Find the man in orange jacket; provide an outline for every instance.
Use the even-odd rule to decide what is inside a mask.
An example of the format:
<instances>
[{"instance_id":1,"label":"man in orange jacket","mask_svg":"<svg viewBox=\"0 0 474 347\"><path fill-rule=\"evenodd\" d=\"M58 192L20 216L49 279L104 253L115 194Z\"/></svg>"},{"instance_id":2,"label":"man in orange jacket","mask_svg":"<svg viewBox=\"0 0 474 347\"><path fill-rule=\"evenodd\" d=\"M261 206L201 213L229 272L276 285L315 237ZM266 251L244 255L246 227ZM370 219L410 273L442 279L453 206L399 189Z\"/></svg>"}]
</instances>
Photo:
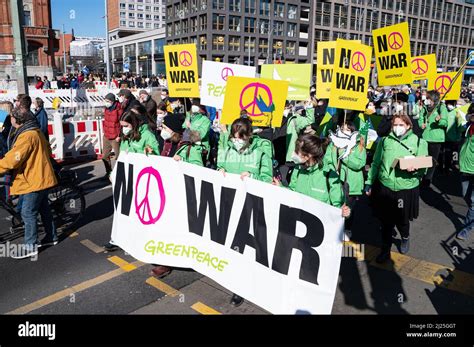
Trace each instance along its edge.
<instances>
[{"instance_id":1,"label":"man in orange jacket","mask_svg":"<svg viewBox=\"0 0 474 347\"><path fill-rule=\"evenodd\" d=\"M38 247L58 244L58 240L48 200L48 189L58 184L50 159L50 147L40 130L37 122L32 113L27 110L20 108L13 112L11 119L12 125L16 130L11 141L11 148L0 162L0 175L12 171L11 195L21 195L23 200L21 210L21 214L25 227L25 243L12 258L21 259L36 256L38 252ZM46 235L40 244L38 243L37 220L38 213L41 216Z\"/></svg>"}]
</instances>

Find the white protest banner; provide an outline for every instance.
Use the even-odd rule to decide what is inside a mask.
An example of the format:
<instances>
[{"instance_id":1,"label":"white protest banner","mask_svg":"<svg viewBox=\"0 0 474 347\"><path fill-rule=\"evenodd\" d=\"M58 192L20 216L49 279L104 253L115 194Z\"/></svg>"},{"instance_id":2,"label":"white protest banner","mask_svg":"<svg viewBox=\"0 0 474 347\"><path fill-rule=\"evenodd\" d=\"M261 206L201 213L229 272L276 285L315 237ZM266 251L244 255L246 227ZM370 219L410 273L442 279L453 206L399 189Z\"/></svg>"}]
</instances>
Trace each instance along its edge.
<instances>
[{"instance_id":1,"label":"white protest banner","mask_svg":"<svg viewBox=\"0 0 474 347\"><path fill-rule=\"evenodd\" d=\"M121 152L113 173L114 217L112 235L112 240L127 252L142 262L193 269L214 280L228 289L272 313L283 314L307 313L318 314L331 314L341 262L343 221L340 210L301 194L280 187L250 179L241 180L239 175L226 174L159 156L148 156Z\"/></svg>"},{"instance_id":2,"label":"white protest banner","mask_svg":"<svg viewBox=\"0 0 474 347\"><path fill-rule=\"evenodd\" d=\"M214 107L221 110L223 108L227 82L228 77L232 76L243 77L250 77L254 78L256 73L256 68L251 66L224 63L203 60L202 72L201 91L200 96L202 105Z\"/></svg>"}]
</instances>

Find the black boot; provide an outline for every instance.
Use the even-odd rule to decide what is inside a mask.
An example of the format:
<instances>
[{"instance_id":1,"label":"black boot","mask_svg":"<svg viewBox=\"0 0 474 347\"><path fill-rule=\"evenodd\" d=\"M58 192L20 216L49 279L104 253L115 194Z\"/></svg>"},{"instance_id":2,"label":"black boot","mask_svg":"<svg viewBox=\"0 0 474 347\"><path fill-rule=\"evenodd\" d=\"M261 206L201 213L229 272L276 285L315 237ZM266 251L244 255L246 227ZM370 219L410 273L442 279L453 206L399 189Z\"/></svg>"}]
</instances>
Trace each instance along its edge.
<instances>
[{"instance_id":1,"label":"black boot","mask_svg":"<svg viewBox=\"0 0 474 347\"><path fill-rule=\"evenodd\" d=\"M237 307L241 305L243 303L244 299L236 294L233 294L232 298L231 299L230 304L235 307Z\"/></svg>"},{"instance_id":2,"label":"black boot","mask_svg":"<svg viewBox=\"0 0 474 347\"><path fill-rule=\"evenodd\" d=\"M385 263L391 259L391 257L390 250L382 250L380 254L377 256L376 261L376 262L380 264Z\"/></svg>"}]
</instances>

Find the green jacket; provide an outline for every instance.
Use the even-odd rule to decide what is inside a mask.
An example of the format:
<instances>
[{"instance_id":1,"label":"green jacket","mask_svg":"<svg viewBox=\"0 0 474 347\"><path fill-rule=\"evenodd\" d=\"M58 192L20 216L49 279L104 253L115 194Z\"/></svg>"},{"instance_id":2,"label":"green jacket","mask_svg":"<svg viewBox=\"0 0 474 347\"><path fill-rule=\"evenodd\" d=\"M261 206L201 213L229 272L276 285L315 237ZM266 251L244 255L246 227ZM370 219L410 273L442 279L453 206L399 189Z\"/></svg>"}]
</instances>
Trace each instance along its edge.
<instances>
[{"instance_id":1,"label":"green jacket","mask_svg":"<svg viewBox=\"0 0 474 347\"><path fill-rule=\"evenodd\" d=\"M425 123L427 127L423 130L422 138L428 142L435 143L440 143L445 142L446 134L445 134L448 123L448 112L445 104L441 103L438 108L433 111L432 113L428 118L428 111L426 107L424 107L420 110L418 122L421 129ZM434 119L440 114L441 118L438 122Z\"/></svg>"},{"instance_id":2,"label":"green jacket","mask_svg":"<svg viewBox=\"0 0 474 347\"><path fill-rule=\"evenodd\" d=\"M366 184L371 185L377 180L386 187L394 191L412 189L418 186L421 179L425 173L427 169L421 169L414 172L409 172L398 167L392 168L392 165L395 160L406 156L413 156L414 153L417 156L428 156L428 146L426 141L417 137L410 129L400 140L392 132L378 143L376 151L371 168L370 168ZM411 152L401 144L401 143L410 148Z\"/></svg>"},{"instance_id":3,"label":"green jacket","mask_svg":"<svg viewBox=\"0 0 474 347\"><path fill-rule=\"evenodd\" d=\"M195 144L184 144L177 150L176 155L180 156L182 160L182 161L200 166L204 166L203 163L203 150L205 149L203 145ZM188 149L190 149L189 152L189 156L188 153Z\"/></svg>"},{"instance_id":4,"label":"green jacket","mask_svg":"<svg viewBox=\"0 0 474 347\"><path fill-rule=\"evenodd\" d=\"M292 173L289 189L311 197L322 202L329 204L336 207L341 207L344 203L344 195L341 182L338 175L335 171L328 168L324 165L317 165L307 168L300 165L297 165Z\"/></svg>"},{"instance_id":5,"label":"green jacket","mask_svg":"<svg viewBox=\"0 0 474 347\"><path fill-rule=\"evenodd\" d=\"M286 145L287 150L286 161L289 162L291 161L291 158L295 148L296 141L301 130L305 129L308 126L315 122L314 115L314 109L306 109L306 116L301 116L296 114L292 114L289 118L287 122L287 126Z\"/></svg>"},{"instance_id":6,"label":"green jacket","mask_svg":"<svg viewBox=\"0 0 474 347\"><path fill-rule=\"evenodd\" d=\"M145 125L140 126L139 131L141 137L139 141L135 141L125 140L121 141L120 146L120 151L126 151L130 153L137 153L144 154L147 146L151 147L153 151L152 154L157 155L160 153L159 149L159 145L155 135L153 132L151 132L147 124L143 124Z\"/></svg>"},{"instance_id":7,"label":"green jacket","mask_svg":"<svg viewBox=\"0 0 474 347\"><path fill-rule=\"evenodd\" d=\"M359 143L357 143L356 147L354 147L348 157L340 161L340 178L341 182L345 182L346 178L349 185L349 195L362 195L364 188L364 177L363 170L366 164L367 156L365 148L360 149ZM337 149L331 142L328 147L324 158L325 164L334 166L337 173L338 159L345 150Z\"/></svg>"},{"instance_id":8,"label":"green jacket","mask_svg":"<svg viewBox=\"0 0 474 347\"><path fill-rule=\"evenodd\" d=\"M460 172L473 175L474 173L474 146L473 137L469 135L469 129L468 129L465 142L463 144L460 153Z\"/></svg>"},{"instance_id":9,"label":"green jacket","mask_svg":"<svg viewBox=\"0 0 474 347\"><path fill-rule=\"evenodd\" d=\"M183 128L186 129L186 121L190 121L191 125L190 130L198 132L201 138L201 143L207 148L205 149L210 150L209 137L211 122L209 118L205 115L200 113L191 116L189 112L186 116L186 120L183 124Z\"/></svg>"},{"instance_id":10,"label":"green jacket","mask_svg":"<svg viewBox=\"0 0 474 347\"><path fill-rule=\"evenodd\" d=\"M461 141L463 132L465 129L463 125L463 120L459 113L460 112L456 109L452 109L454 110L448 112L448 123L446 133L446 141L449 142L459 142Z\"/></svg>"},{"instance_id":11,"label":"green jacket","mask_svg":"<svg viewBox=\"0 0 474 347\"><path fill-rule=\"evenodd\" d=\"M260 145L258 141L255 141L255 137L253 137L250 146L242 153L238 152L231 141L228 141L226 146L218 150L217 169L224 169L227 173L240 174L244 172L248 172L252 175L250 177L257 180L270 183L273 179L273 173L272 158L267 155Z\"/></svg>"}]
</instances>

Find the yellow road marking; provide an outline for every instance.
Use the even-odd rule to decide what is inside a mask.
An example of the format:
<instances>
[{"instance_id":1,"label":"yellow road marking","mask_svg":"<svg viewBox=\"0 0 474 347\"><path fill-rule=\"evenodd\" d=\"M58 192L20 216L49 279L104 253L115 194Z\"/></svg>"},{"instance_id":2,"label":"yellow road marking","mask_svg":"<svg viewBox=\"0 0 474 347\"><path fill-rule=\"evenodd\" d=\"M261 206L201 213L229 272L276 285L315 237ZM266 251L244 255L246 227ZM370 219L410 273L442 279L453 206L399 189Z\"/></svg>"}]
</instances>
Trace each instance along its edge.
<instances>
[{"instance_id":1,"label":"yellow road marking","mask_svg":"<svg viewBox=\"0 0 474 347\"><path fill-rule=\"evenodd\" d=\"M169 296L174 297L180 294L180 292L163 282L154 277L151 277L146 280L146 283L165 293L165 294Z\"/></svg>"},{"instance_id":2,"label":"yellow road marking","mask_svg":"<svg viewBox=\"0 0 474 347\"><path fill-rule=\"evenodd\" d=\"M198 302L191 306L191 308L201 314L206 315L221 315L222 313L200 302Z\"/></svg>"},{"instance_id":3,"label":"yellow road marking","mask_svg":"<svg viewBox=\"0 0 474 347\"><path fill-rule=\"evenodd\" d=\"M135 265L129 263L123 259L117 256L113 256L108 258L106 258L110 261L121 268L123 270L127 272L129 272L137 268L136 267Z\"/></svg>"},{"instance_id":4,"label":"yellow road marking","mask_svg":"<svg viewBox=\"0 0 474 347\"><path fill-rule=\"evenodd\" d=\"M73 294L76 294L80 292L117 277L125 273L127 273L120 268L83 282L66 289L57 292L51 295L45 297L34 302L21 307L6 313L9 314L26 314L40 308L68 297ZM132 263L137 269L145 264L138 261Z\"/></svg>"},{"instance_id":5,"label":"yellow road marking","mask_svg":"<svg viewBox=\"0 0 474 347\"><path fill-rule=\"evenodd\" d=\"M391 257L392 261L385 264L379 264L374 260L380 251L379 248L369 245L365 245L365 260L372 266L382 269L396 272L401 275L416 279L429 284L438 286L470 296L474 296L474 274L465 272L446 266L418 259L395 252L391 252ZM348 240L345 244L356 248L358 244ZM448 278L443 279L443 275Z\"/></svg>"},{"instance_id":6,"label":"yellow road marking","mask_svg":"<svg viewBox=\"0 0 474 347\"><path fill-rule=\"evenodd\" d=\"M79 236L79 233L78 232L74 232L70 234L69 237L71 238Z\"/></svg>"},{"instance_id":7,"label":"yellow road marking","mask_svg":"<svg viewBox=\"0 0 474 347\"><path fill-rule=\"evenodd\" d=\"M84 246L88 248L92 251L96 253L99 253L104 252L104 249L101 247L97 245L91 241L87 239L83 240L79 242L84 245Z\"/></svg>"}]
</instances>

